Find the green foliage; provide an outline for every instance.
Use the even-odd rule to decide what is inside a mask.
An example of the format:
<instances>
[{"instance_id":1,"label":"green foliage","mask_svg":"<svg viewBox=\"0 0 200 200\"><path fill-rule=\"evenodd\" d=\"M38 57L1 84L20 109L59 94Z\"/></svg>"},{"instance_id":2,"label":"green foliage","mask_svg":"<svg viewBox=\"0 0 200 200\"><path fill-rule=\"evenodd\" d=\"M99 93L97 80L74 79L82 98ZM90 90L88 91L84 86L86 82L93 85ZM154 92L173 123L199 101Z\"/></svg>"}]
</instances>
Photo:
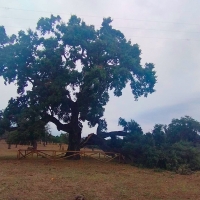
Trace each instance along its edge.
<instances>
[{"instance_id":1,"label":"green foliage","mask_svg":"<svg viewBox=\"0 0 200 200\"><path fill-rule=\"evenodd\" d=\"M142 135L143 133L142 129L138 123L133 120L129 121L131 122L126 122L126 120L122 118L119 118L119 120L118 125L122 126L127 133L132 133L136 132L138 134Z\"/></svg>"},{"instance_id":2,"label":"green foliage","mask_svg":"<svg viewBox=\"0 0 200 200\"><path fill-rule=\"evenodd\" d=\"M193 170L200 170L200 146L196 147L191 143L185 141L181 141L179 142L174 144L170 147L170 151L168 153L167 158L170 159L170 165L167 165L167 169L175 169L177 170L183 166L186 168ZM174 156L170 156L171 153Z\"/></svg>"},{"instance_id":3,"label":"green foliage","mask_svg":"<svg viewBox=\"0 0 200 200\"><path fill-rule=\"evenodd\" d=\"M0 112L0 136L4 134L6 129L8 129L10 125L10 123L8 119L4 117L4 113L1 109Z\"/></svg>"},{"instance_id":4,"label":"green foliage","mask_svg":"<svg viewBox=\"0 0 200 200\"><path fill-rule=\"evenodd\" d=\"M113 138L107 140L107 145L109 146L113 149L117 151L118 150L122 148L123 144L123 140L122 139L117 137L113 137Z\"/></svg>"},{"instance_id":5,"label":"green foliage","mask_svg":"<svg viewBox=\"0 0 200 200\"><path fill-rule=\"evenodd\" d=\"M49 134L48 130L45 128L44 123L43 124L40 120L39 122L30 122L30 124L27 122L23 123L23 122L20 123L18 128L16 130L12 131L9 132L6 141L9 144L33 144L34 141L42 140L45 142L48 140Z\"/></svg>"},{"instance_id":6,"label":"green foliage","mask_svg":"<svg viewBox=\"0 0 200 200\"><path fill-rule=\"evenodd\" d=\"M19 131L12 131L10 132L9 133L7 139L6 137L6 142L9 144L17 144L22 143L23 145L23 142L21 142L22 137L21 136L18 132Z\"/></svg>"},{"instance_id":7,"label":"green foliage","mask_svg":"<svg viewBox=\"0 0 200 200\"><path fill-rule=\"evenodd\" d=\"M181 140L195 143L195 142L199 141L199 137L198 132L200 132L200 123L192 118L188 116L186 116L179 119L173 119L171 123L168 125L167 134L168 141L171 143L175 143L181 141Z\"/></svg>"},{"instance_id":8,"label":"green foliage","mask_svg":"<svg viewBox=\"0 0 200 200\"><path fill-rule=\"evenodd\" d=\"M68 144L69 142L69 134L67 133L61 133L59 139L60 137L60 143Z\"/></svg>"},{"instance_id":9,"label":"green foliage","mask_svg":"<svg viewBox=\"0 0 200 200\"><path fill-rule=\"evenodd\" d=\"M166 125L156 124L153 129L151 133L142 134L140 127L134 120L127 122L123 119L120 118L119 122L124 128L127 132L127 136L123 138L122 142L121 151L123 155L135 165L153 168L159 168L163 169L172 170L182 174L188 174L192 171L196 170L200 170L200 137L199 133L200 123L190 117L186 116L179 119L173 119L171 123L167 127Z\"/></svg>"},{"instance_id":10,"label":"green foliage","mask_svg":"<svg viewBox=\"0 0 200 200\"><path fill-rule=\"evenodd\" d=\"M69 134L67 133L62 133L59 135L55 136L51 134L50 133L47 139L48 142L52 142L58 144L68 144L69 142Z\"/></svg>"},{"instance_id":11,"label":"green foliage","mask_svg":"<svg viewBox=\"0 0 200 200\"><path fill-rule=\"evenodd\" d=\"M56 144L61 143L60 140L60 136L55 136L50 134L48 140L49 142L54 143Z\"/></svg>"},{"instance_id":12,"label":"green foliage","mask_svg":"<svg viewBox=\"0 0 200 200\"><path fill-rule=\"evenodd\" d=\"M166 136L167 138L166 133L166 126L161 124L156 124L154 127L153 131L152 132L153 137L155 142L155 146L158 148L162 146L162 145L166 143Z\"/></svg>"}]
</instances>

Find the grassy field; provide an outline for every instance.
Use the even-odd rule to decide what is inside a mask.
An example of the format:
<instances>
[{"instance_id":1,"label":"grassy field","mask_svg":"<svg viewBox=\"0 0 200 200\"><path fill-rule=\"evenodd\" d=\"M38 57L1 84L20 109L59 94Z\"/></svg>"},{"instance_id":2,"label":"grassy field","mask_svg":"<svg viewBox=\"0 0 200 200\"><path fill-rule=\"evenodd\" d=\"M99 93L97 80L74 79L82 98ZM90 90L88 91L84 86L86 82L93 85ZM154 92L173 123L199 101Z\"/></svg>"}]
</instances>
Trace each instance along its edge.
<instances>
[{"instance_id":1,"label":"grassy field","mask_svg":"<svg viewBox=\"0 0 200 200\"><path fill-rule=\"evenodd\" d=\"M5 142L1 141L0 144L0 200L73 200L75 196L80 194L84 195L86 200L144 200L149 199L153 200L160 199L178 200L187 199L197 200L200 199L200 172L197 172L191 175L180 175L170 172L156 172L152 169L142 169L131 166L127 164L119 164L114 162L104 163L91 159L82 159L81 161L69 160L50 161L45 158L30 158L19 160L16 159L17 151L18 148L28 148L25 146L19 146L17 148L13 145L9 151ZM59 149L59 145L47 145L45 148L39 145L38 149Z\"/></svg>"}]
</instances>

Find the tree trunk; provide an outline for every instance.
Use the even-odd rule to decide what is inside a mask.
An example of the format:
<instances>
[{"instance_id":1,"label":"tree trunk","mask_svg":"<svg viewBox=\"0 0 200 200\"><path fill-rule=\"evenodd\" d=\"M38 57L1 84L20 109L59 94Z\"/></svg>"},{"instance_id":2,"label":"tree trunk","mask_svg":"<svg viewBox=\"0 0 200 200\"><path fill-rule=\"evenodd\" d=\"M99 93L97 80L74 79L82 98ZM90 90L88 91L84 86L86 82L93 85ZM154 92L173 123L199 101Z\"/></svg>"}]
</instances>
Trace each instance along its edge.
<instances>
[{"instance_id":1,"label":"tree trunk","mask_svg":"<svg viewBox=\"0 0 200 200\"><path fill-rule=\"evenodd\" d=\"M47 123L50 122L54 123L57 127L58 132L59 131L61 130L69 134L69 140L68 151L65 155L65 157L70 156L69 158L78 159L80 159L80 155L75 155L73 157L72 155L77 153L73 152L69 152L72 151L80 151L81 134L82 130L82 125L79 119L78 103L76 102L71 101L71 112L72 110L70 122L67 124L63 124L57 119L53 116L45 113L44 118L43 116L43 121Z\"/></svg>"},{"instance_id":2,"label":"tree trunk","mask_svg":"<svg viewBox=\"0 0 200 200\"><path fill-rule=\"evenodd\" d=\"M72 108L72 114L71 121L70 126L71 124L71 130L69 131L65 131L69 133L69 138L68 151L65 156L71 156L68 158L79 159L80 159L80 155L75 152L69 152L72 151L80 151L81 134L82 128L81 126L80 128L78 117L79 113L77 107L77 102L75 102ZM75 156L72 156L73 155Z\"/></svg>"},{"instance_id":3,"label":"tree trunk","mask_svg":"<svg viewBox=\"0 0 200 200\"><path fill-rule=\"evenodd\" d=\"M71 156L68 158L76 159L80 159L80 155L73 151L80 151L81 134L81 131L76 131L78 132L70 132L69 135L69 142L67 151L68 151L65 156ZM72 156L73 155L75 156Z\"/></svg>"},{"instance_id":4,"label":"tree trunk","mask_svg":"<svg viewBox=\"0 0 200 200\"><path fill-rule=\"evenodd\" d=\"M31 146L32 145L34 150L37 150L37 142L38 141L34 140L31 142Z\"/></svg>"}]
</instances>

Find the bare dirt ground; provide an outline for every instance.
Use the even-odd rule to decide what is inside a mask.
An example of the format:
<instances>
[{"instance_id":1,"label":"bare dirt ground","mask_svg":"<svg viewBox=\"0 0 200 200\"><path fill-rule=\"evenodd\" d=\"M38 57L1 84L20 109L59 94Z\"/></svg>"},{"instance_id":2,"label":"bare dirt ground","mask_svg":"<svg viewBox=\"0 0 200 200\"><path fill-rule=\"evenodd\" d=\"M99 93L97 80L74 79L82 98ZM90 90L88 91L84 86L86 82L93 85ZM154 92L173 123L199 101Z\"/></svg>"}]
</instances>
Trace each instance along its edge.
<instances>
[{"instance_id":1,"label":"bare dirt ground","mask_svg":"<svg viewBox=\"0 0 200 200\"><path fill-rule=\"evenodd\" d=\"M72 160L68 160L50 161L45 158L30 158L18 160L16 157L18 148L28 148L25 146L19 146L17 148L13 145L9 151L5 142L1 141L0 144L0 200L73 200L75 196L80 194L84 195L86 200L142 200L151 199L149 200L164 199L172 200L175 199L180 200L189 199L196 200L200 199L200 172L197 172L191 175L180 175L170 172L156 172L151 169L143 169L134 167L127 164L119 164L114 162L106 163L102 163L93 159L83 159L78 161ZM47 145L45 148L39 145L38 149L52 149L59 150L59 145Z\"/></svg>"}]
</instances>

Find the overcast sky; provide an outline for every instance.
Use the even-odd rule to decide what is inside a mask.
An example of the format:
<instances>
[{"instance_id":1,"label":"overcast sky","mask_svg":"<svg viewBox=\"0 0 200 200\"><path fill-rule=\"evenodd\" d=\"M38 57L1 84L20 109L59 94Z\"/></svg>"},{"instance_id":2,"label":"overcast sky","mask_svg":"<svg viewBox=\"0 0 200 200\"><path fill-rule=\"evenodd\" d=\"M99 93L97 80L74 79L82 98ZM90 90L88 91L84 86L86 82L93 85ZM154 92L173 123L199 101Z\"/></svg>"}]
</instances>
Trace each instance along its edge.
<instances>
[{"instance_id":1,"label":"overcast sky","mask_svg":"<svg viewBox=\"0 0 200 200\"><path fill-rule=\"evenodd\" d=\"M142 63L151 62L155 64L158 80L155 88L156 92L150 95L146 98L141 98L137 101L135 101L128 86L123 92L123 96L118 98L112 95L109 102L106 107L105 115L108 125L108 130L120 130L118 123L119 116L128 120L133 119L140 124L144 132L150 131L156 123L169 124L172 118L179 118L183 116L188 115L199 121L200 121L200 42L200 0L98 0L58 0L54 1L46 0L0 0L0 24L5 26L7 34L15 34L20 30L25 30L29 28L35 28L37 22L40 17L49 17L51 13L55 15L59 14L66 23L72 13L81 18L88 24L95 25L98 29L103 18L110 16L113 20L113 27L123 32L127 39L131 39L132 43L137 43L140 47L142 51ZM9 99L16 96L15 86L4 86L3 79L0 79L0 109L4 109ZM90 130L84 125L83 136L96 131L95 129ZM52 132L56 134L55 127L52 126Z\"/></svg>"}]
</instances>

